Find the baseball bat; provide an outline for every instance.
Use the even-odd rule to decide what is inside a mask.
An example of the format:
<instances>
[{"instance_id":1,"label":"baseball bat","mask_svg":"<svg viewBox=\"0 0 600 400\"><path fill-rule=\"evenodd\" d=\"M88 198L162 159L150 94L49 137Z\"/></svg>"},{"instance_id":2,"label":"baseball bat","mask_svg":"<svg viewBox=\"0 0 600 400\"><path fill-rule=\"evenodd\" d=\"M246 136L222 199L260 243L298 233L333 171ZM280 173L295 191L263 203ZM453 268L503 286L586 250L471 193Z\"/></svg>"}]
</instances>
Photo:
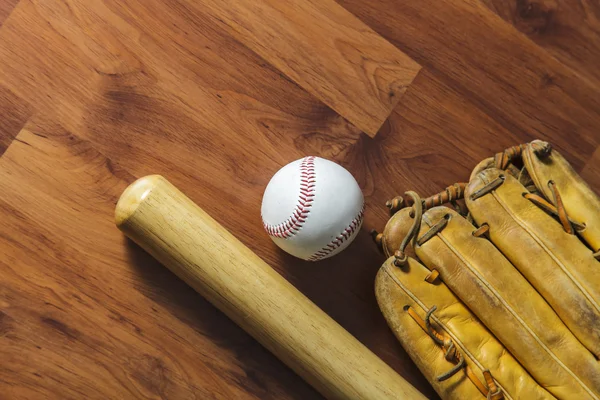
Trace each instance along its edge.
<instances>
[{"instance_id":1,"label":"baseball bat","mask_svg":"<svg viewBox=\"0 0 600 400\"><path fill-rule=\"evenodd\" d=\"M163 177L152 175L137 180L126 189L117 203L115 215L117 225L124 233L192 287L228 316L326 397L333 399L424 399L423 395L346 331L254 253Z\"/></svg>"}]
</instances>

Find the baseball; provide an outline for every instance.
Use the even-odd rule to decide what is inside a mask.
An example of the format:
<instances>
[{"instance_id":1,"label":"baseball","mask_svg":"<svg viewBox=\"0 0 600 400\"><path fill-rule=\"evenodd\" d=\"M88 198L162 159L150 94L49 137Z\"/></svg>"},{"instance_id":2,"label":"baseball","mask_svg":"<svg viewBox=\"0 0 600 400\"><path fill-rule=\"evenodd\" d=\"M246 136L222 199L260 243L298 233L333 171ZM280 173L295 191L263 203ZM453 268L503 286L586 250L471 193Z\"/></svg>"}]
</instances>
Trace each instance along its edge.
<instances>
[{"instance_id":1,"label":"baseball","mask_svg":"<svg viewBox=\"0 0 600 400\"><path fill-rule=\"evenodd\" d=\"M342 251L353 241L361 226L363 220L364 204L363 195L355 179L346 169L331 161L319 157L309 156L290 163L279 170L270 181L265 190L261 210L262 218L265 229L274 242L286 252L299 258L311 261L316 261L330 257Z\"/></svg>"}]
</instances>

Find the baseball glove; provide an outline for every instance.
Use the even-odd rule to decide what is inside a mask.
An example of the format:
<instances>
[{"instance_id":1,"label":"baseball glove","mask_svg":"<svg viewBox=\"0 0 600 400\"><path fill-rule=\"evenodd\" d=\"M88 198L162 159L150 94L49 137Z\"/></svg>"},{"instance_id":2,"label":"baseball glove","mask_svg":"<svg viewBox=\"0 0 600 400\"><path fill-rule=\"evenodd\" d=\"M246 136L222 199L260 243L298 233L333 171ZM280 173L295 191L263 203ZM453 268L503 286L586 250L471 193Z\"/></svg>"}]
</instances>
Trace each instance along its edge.
<instances>
[{"instance_id":1,"label":"baseball glove","mask_svg":"<svg viewBox=\"0 0 600 400\"><path fill-rule=\"evenodd\" d=\"M513 147L482 162L474 170L468 184L454 184L438 195L423 200L412 191L387 203L393 213L382 234L373 233L377 243L388 258L382 266L376 278L376 294L379 305L389 325L410 356L443 399L539 399L543 398L600 399L600 200L576 173L565 159L546 142L534 141L527 144Z\"/></svg>"}]
</instances>

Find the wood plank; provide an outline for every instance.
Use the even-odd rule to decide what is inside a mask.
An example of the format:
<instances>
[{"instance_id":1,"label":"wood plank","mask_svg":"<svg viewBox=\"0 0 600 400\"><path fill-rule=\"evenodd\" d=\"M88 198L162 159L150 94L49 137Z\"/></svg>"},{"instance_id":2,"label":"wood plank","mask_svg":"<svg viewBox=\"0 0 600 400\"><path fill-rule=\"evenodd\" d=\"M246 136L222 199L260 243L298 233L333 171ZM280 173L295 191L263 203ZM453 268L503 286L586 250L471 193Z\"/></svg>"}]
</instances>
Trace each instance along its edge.
<instances>
[{"instance_id":1,"label":"wood plank","mask_svg":"<svg viewBox=\"0 0 600 400\"><path fill-rule=\"evenodd\" d=\"M444 82L469 98L483 111L508 130L526 138L537 137L546 139L565 149L577 167L581 167L599 143L600 105L599 88L591 82L579 78L577 74L505 22L478 0L453 0L441 2L433 0L414 1L408 0L338 0L340 4L356 15L425 68L430 70Z\"/></svg>"},{"instance_id":2,"label":"wood plank","mask_svg":"<svg viewBox=\"0 0 600 400\"><path fill-rule=\"evenodd\" d=\"M2 26L4 21L10 14L13 9L19 1L20 0L0 0L0 27Z\"/></svg>"},{"instance_id":3,"label":"wood plank","mask_svg":"<svg viewBox=\"0 0 600 400\"><path fill-rule=\"evenodd\" d=\"M179 2L144 1L69 2L69 8L63 4L24 0L15 11L10 24L0 31L0 54L5 61L0 66L0 78L8 87L35 107L52 113L64 126L79 131L98 131L94 119L105 119L113 122L125 119L127 112L152 110L151 105L144 105L144 100L151 101L156 98L164 107L175 108L190 116L193 125L180 140L193 141L205 131L209 137L221 137L232 146L237 146L235 137L257 135L253 139L268 147L287 145L334 133L355 141L361 133L340 118L336 113L275 70L249 50L217 30L209 17ZM132 123L127 126L149 135L153 133L151 119ZM112 115L100 109L106 105L114 107ZM290 158L282 153L276 157L279 162ZM30 55L33 46L37 51Z\"/></svg>"},{"instance_id":4,"label":"wood plank","mask_svg":"<svg viewBox=\"0 0 600 400\"><path fill-rule=\"evenodd\" d=\"M36 118L23 129L0 161L0 212L3 222L0 228L2 285L0 296L0 377L1 397L16 399L41 398L127 398L302 399L319 398L315 391L208 303L136 246L126 240L114 225L114 205L121 192L134 177L97 151L91 144L48 120Z\"/></svg>"},{"instance_id":5,"label":"wood plank","mask_svg":"<svg viewBox=\"0 0 600 400\"><path fill-rule=\"evenodd\" d=\"M412 188L425 195L458 180L465 180L476 162L508 146L540 137L552 142L599 191L596 172L598 164L598 97L595 83L502 20L478 1L343 0L346 6L369 25L424 66L378 135L372 140L231 35L234 29L215 23L214 12L188 0L63 1L21 0L0 30L0 82L12 100L0 103L11 118L7 137L13 137L30 110L39 110L54 123L36 118L30 122L0 159L0 278L0 358L0 392L11 398L305 398L320 397L206 302L119 234L112 224L112 208L121 189L135 176L158 172L166 176L335 319L430 398L437 397L388 329L373 297L373 279L382 261L368 234L369 228L381 229L387 218L386 199ZM271 175L284 164L309 153L342 162L358 179L368 201L365 224L352 247L331 259L311 266L281 252L262 231L259 211L262 192Z\"/></svg>"},{"instance_id":6,"label":"wood plank","mask_svg":"<svg viewBox=\"0 0 600 400\"><path fill-rule=\"evenodd\" d=\"M298 287L360 340L382 357L428 396L433 396L432 389L411 363L387 327L375 301L372 284L379 262L367 232L361 232L353 251L348 251L329 267L313 269L281 252L263 232L259 210L263 190L271 175L288 162L308 154L334 159L342 157L361 135L355 127L237 42L219 32L204 14L179 2L144 1L69 2L69 8L52 3L23 0L0 35L0 55L8 61L0 66L0 78L17 93L83 139L87 140L100 152L136 176L152 173L164 174L228 229ZM131 268L140 269L145 261L130 258ZM193 309L195 301L188 299L185 306ZM30 59L26 65L19 65L21 59ZM294 393L296 385L290 384L290 393ZM182 289L166 286L165 291ZM207 358L215 356L207 349Z\"/></svg>"},{"instance_id":7,"label":"wood plank","mask_svg":"<svg viewBox=\"0 0 600 400\"><path fill-rule=\"evenodd\" d=\"M11 143L14 138L22 128L31 115L32 111L30 105L0 84L0 156L2 155Z\"/></svg>"},{"instance_id":8,"label":"wood plank","mask_svg":"<svg viewBox=\"0 0 600 400\"><path fill-rule=\"evenodd\" d=\"M52 114L61 124L96 144L101 151L137 175L163 171L180 187L186 182L200 188L200 205L222 216L219 222L230 221L226 226L250 241L256 233L247 226L262 227L251 202L260 202L261 190L259 185L265 185L262 171L275 171L281 166L308 153L328 155L339 152L358 139L359 131L317 100L264 64L251 64L253 54L234 46L230 57L216 52L236 43L210 30L212 25L184 7L180 8L157 1L108 3L114 10L82 1L71 3L71 8L52 13L41 3L22 3L15 11L9 31L3 31L0 52L8 61L0 67L6 82L35 106ZM35 43L40 55L23 67L18 67L18 60L28 55L28 43ZM109 23L87 26L85 20L111 19L124 33L115 32ZM143 46L136 42L135 37L144 37ZM219 210L226 204L232 205L225 213ZM215 203L213 198L221 198L223 203ZM30 28L29 18L36 22ZM230 179L222 179L224 171Z\"/></svg>"},{"instance_id":9,"label":"wood plank","mask_svg":"<svg viewBox=\"0 0 600 400\"><path fill-rule=\"evenodd\" d=\"M593 0L529 0L525 1L503 0L482 0L489 8L563 63L579 73L585 79L594 80L597 85L600 80L600 72L596 66L600 63L600 3Z\"/></svg>"},{"instance_id":10,"label":"wood plank","mask_svg":"<svg viewBox=\"0 0 600 400\"><path fill-rule=\"evenodd\" d=\"M207 0L196 4L197 8L208 11L216 23L296 82L372 137L375 135L418 72L421 67L332 0L296 0L283 2L276 0L253 1L249 0L235 0L227 1Z\"/></svg>"}]
</instances>

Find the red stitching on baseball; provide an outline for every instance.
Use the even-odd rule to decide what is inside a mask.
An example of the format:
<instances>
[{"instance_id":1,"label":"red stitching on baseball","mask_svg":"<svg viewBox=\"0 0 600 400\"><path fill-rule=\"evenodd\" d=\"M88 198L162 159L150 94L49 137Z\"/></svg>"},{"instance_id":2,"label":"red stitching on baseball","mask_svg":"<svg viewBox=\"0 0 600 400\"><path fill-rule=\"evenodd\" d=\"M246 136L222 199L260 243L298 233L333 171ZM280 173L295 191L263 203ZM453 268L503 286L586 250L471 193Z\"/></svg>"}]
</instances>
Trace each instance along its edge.
<instances>
[{"instance_id":1,"label":"red stitching on baseball","mask_svg":"<svg viewBox=\"0 0 600 400\"><path fill-rule=\"evenodd\" d=\"M265 222L264 227L269 235L281 238L288 238L296 234L301 228L306 220L313 202L314 190L316 179L314 164L315 156L304 157L300 165L301 176L300 193L297 206L290 217L285 221L277 225L271 225Z\"/></svg>"},{"instance_id":2,"label":"red stitching on baseball","mask_svg":"<svg viewBox=\"0 0 600 400\"><path fill-rule=\"evenodd\" d=\"M340 236L338 236L324 247L320 250L313 254L308 260L311 261L317 261L322 259L328 255L343 244L356 230L361 224L364 216L364 210L365 206L363 202L363 205L360 211L356 217L352 220L348 227L343 230Z\"/></svg>"}]
</instances>

